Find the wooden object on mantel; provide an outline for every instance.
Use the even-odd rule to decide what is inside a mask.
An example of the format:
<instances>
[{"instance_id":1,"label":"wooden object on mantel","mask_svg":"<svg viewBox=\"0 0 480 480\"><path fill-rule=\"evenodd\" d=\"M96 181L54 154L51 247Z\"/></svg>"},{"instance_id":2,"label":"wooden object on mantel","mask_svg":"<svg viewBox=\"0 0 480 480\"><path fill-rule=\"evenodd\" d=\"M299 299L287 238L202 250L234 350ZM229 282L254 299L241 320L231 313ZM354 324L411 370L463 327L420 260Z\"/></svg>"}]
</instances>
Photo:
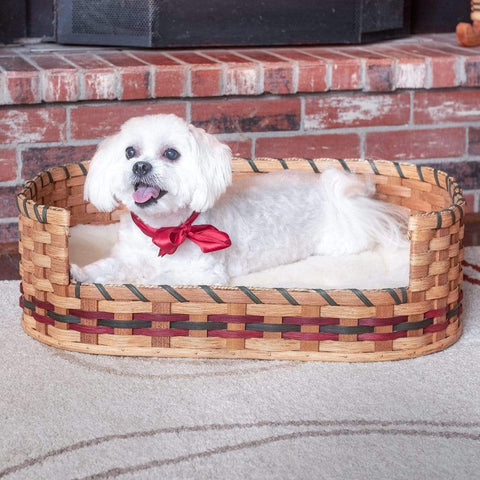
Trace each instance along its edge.
<instances>
[{"instance_id":1,"label":"wooden object on mantel","mask_svg":"<svg viewBox=\"0 0 480 480\"><path fill-rule=\"evenodd\" d=\"M471 0L471 16L472 24L468 23L459 23L456 28L457 39L460 45L467 47L472 47L480 45L480 0Z\"/></svg>"}]
</instances>

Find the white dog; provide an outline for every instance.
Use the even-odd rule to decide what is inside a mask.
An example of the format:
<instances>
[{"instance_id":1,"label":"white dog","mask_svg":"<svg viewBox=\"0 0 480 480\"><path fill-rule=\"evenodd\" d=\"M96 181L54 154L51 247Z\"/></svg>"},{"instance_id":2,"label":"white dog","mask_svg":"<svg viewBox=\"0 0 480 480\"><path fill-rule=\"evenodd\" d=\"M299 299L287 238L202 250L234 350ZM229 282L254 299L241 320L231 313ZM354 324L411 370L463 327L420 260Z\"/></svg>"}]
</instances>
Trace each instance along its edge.
<instances>
[{"instance_id":1,"label":"white dog","mask_svg":"<svg viewBox=\"0 0 480 480\"><path fill-rule=\"evenodd\" d=\"M406 215L401 208L371 198L375 188L354 175L331 169L319 175L291 170L255 176L231 183L231 151L214 137L173 115L156 115L130 119L121 128L119 133L104 140L93 157L85 184L84 197L101 211L113 211L121 202L130 211L121 218L118 240L110 256L83 267L71 265L72 278L82 282L160 284L228 284L230 278L299 260L315 254L335 256L355 253L374 248L378 244L405 245Z\"/></svg>"}]
</instances>

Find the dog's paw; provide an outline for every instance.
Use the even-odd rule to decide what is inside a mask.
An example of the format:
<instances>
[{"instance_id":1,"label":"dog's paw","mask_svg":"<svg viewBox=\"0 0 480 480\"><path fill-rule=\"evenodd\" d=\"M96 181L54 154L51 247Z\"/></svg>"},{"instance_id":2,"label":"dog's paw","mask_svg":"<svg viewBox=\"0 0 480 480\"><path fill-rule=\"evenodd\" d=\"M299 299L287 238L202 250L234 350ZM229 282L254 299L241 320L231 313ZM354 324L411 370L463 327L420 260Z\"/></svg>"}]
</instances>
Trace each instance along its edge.
<instances>
[{"instance_id":1,"label":"dog's paw","mask_svg":"<svg viewBox=\"0 0 480 480\"><path fill-rule=\"evenodd\" d=\"M72 280L80 282L85 282L89 279L85 272L84 269L75 264L71 264L70 267L70 276Z\"/></svg>"}]
</instances>

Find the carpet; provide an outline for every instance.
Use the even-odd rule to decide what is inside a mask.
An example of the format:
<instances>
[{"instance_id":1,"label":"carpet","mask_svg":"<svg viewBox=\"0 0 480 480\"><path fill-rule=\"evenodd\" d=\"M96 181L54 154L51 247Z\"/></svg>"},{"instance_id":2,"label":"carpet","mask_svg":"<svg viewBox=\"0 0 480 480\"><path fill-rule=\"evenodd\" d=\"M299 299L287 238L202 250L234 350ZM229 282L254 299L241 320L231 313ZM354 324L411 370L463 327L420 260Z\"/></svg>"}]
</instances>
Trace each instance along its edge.
<instances>
[{"instance_id":1,"label":"carpet","mask_svg":"<svg viewBox=\"0 0 480 480\"><path fill-rule=\"evenodd\" d=\"M66 352L42 345L24 334L20 326L18 281L0 282L0 300L3 311L0 321L1 344L0 355L0 477L11 480L28 479L308 479L476 479L480 470L480 384L478 370L480 362L480 272L473 267L480 264L480 247L466 248L466 259L472 266L465 267L463 312L464 334L457 343L445 351L415 359L393 362L360 364L310 363L278 361L211 360L107 357Z\"/></svg>"}]
</instances>

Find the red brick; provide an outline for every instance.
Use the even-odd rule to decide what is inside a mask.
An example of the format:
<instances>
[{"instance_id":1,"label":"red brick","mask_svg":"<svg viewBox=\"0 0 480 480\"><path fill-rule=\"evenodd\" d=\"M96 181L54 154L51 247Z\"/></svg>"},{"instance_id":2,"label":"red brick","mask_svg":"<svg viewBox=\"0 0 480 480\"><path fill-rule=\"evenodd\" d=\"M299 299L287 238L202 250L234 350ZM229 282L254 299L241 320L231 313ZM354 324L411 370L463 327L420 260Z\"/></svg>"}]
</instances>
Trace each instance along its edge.
<instances>
[{"instance_id":1,"label":"red brick","mask_svg":"<svg viewBox=\"0 0 480 480\"><path fill-rule=\"evenodd\" d=\"M64 54L63 56L83 70L83 75L84 91L82 99L87 100L103 99L112 100L116 98L116 89L117 85L114 67L103 60L92 54L83 52L85 53L74 53Z\"/></svg>"},{"instance_id":2,"label":"red brick","mask_svg":"<svg viewBox=\"0 0 480 480\"><path fill-rule=\"evenodd\" d=\"M471 155L480 155L480 128L469 127L468 149L468 153Z\"/></svg>"},{"instance_id":3,"label":"red brick","mask_svg":"<svg viewBox=\"0 0 480 480\"><path fill-rule=\"evenodd\" d=\"M300 129L300 98L286 98L271 100L228 100L191 103L191 114L192 122L212 133L262 132L271 131L296 130Z\"/></svg>"},{"instance_id":4,"label":"red brick","mask_svg":"<svg viewBox=\"0 0 480 480\"><path fill-rule=\"evenodd\" d=\"M265 92L277 94L283 94L294 93L293 76L293 64L286 60L280 58L265 51L257 50L247 50L242 51L243 55L251 59L260 63L263 69L263 78L264 76L263 91Z\"/></svg>"},{"instance_id":5,"label":"red brick","mask_svg":"<svg viewBox=\"0 0 480 480\"><path fill-rule=\"evenodd\" d=\"M66 121L66 113L64 108L60 107L39 107L37 108L0 110L0 142L7 144L20 142L25 143L48 142L62 141L65 139Z\"/></svg>"},{"instance_id":6,"label":"red brick","mask_svg":"<svg viewBox=\"0 0 480 480\"><path fill-rule=\"evenodd\" d=\"M277 49L272 49L273 52L296 63L298 70L298 83L297 92L321 92L327 90L326 76L327 72L327 62L320 59L315 58L310 55L294 49Z\"/></svg>"},{"instance_id":7,"label":"red brick","mask_svg":"<svg viewBox=\"0 0 480 480\"><path fill-rule=\"evenodd\" d=\"M0 149L0 181L10 181L15 179L16 177L17 162L16 159L16 149L7 148L5 149Z\"/></svg>"},{"instance_id":8,"label":"red brick","mask_svg":"<svg viewBox=\"0 0 480 480\"><path fill-rule=\"evenodd\" d=\"M72 108L71 113L71 138L76 139L97 139L117 132L120 126L131 117L164 113L172 113L185 118L185 104L181 103L162 103L130 104L126 102L120 104L96 106L83 106Z\"/></svg>"},{"instance_id":9,"label":"red brick","mask_svg":"<svg viewBox=\"0 0 480 480\"><path fill-rule=\"evenodd\" d=\"M395 61L395 84L394 88L400 89L405 88L425 88L426 84L426 63L425 58L411 53L409 51L393 48L387 44L379 44L368 47L372 52L381 54L394 59Z\"/></svg>"},{"instance_id":10,"label":"red brick","mask_svg":"<svg viewBox=\"0 0 480 480\"><path fill-rule=\"evenodd\" d=\"M150 67L143 62L122 52L99 53L98 56L116 67L120 77L121 87L121 92L119 97L122 100L141 99L150 98L150 92L149 88L150 82Z\"/></svg>"},{"instance_id":11,"label":"red brick","mask_svg":"<svg viewBox=\"0 0 480 480\"><path fill-rule=\"evenodd\" d=\"M51 167L65 164L90 160L96 149L96 145L89 145L87 146L72 146L50 147L36 147L30 148L22 152L22 178L26 180L32 178L38 173Z\"/></svg>"},{"instance_id":12,"label":"red brick","mask_svg":"<svg viewBox=\"0 0 480 480\"><path fill-rule=\"evenodd\" d=\"M4 243L8 243L17 242L19 238L18 222L12 222L10 223L0 223L0 244Z\"/></svg>"},{"instance_id":13,"label":"red brick","mask_svg":"<svg viewBox=\"0 0 480 480\"><path fill-rule=\"evenodd\" d=\"M474 90L455 90L441 91L419 92L414 92L414 122L418 124L426 124L450 122L465 122L480 121L480 90L472 89Z\"/></svg>"},{"instance_id":14,"label":"red brick","mask_svg":"<svg viewBox=\"0 0 480 480\"><path fill-rule=\"evenodd\" d=\"M475 213L475 194L471 193L464 193L463 196L465 198L466 202L466 214Z\"/></svg>"},{"instance_id":15,"label":"red brick","mask_svg":"<svg viewBox=\"0 0 480 480\"><path fill-rule=\"evenodd\" d=\"M395 88L394 79L394 65L392 60L387 58L367 58L366 63L366 76L367 90L376 92L385 91L391 91Z\"/></svg>"},{"instance_id":16,"label":"red brick","mask_svg":"<svg viewBox=\"0 0 480 480\"><path fill-rule=\"evenodd\" d=\"M16 206L16 194L21 187L10 186L5 187L0 187L0 214L2 218L16 217L18 214L18 210Z\"/></svg>"},{"instance_id":17,"label":"red brick","mask_svg":"<svg viewBox=\"0 0 480 480\"><path fill-rule=\"evenodd\" d=\"M465 86L476 87L480 86L480 59L478 60L467 59L465 62L465 73L466 79L464 83Z\"/></svg>"},{"instance_id":18,"label":"red brick","mask_svg":"<svg viewBox=\"0 0 480 480\"><path fill-rule=\"evenodd\" d=\"M263 85L260 85L260 66L256 63L246 59L227 51L209 51L208 55L224 65L224 95L255 95L263 93Z\"/></svg>"},{"instance_id":19,"label":"red brick","mask_svg":"<svg viewBox=\"0 0 480 480\"><path fill-rule=\"evenodd\" d=\"M222 143L226 143L230 147L232 151L232 155L236 157L249 158L251 157L252 140L247 138L231 141L222 141Z\"/></svg>"},{"instance_id":20,"label":"red brick","mask_svg":"<svg viewBox=\"0 0 480 480\"><path fill-rule=\"evenodd\" d=\"M329 157L334 158L351 158L360 156L360 141L357 134L352 133L350 134L333 134L285 137L261 138L256 139L255 156L260 157L264 156L278 158L298 157L313 158Z\"/></svg>"},{"instance_id":21,"label":"red brick","mask_svg":"<svg viewBox=\"0 0 480 480\"><path fill-rule=\"evenodd\" d=\"M198 53L192 52L171 52L172 57L184 63L190 71L191 84L190 89L192 95L200 97L220 96L222 87L222 66L221 64Z\"/></svg>"},{"instance_id":22,"label":"red brick","mask_svg":"<svg viewBox=\"0 0 480 480\"><path fill-rule=\"evenodd\" d=\"M410 115L410 96L407 92L398 94L378 94L374 95L354 94L350 95L338 94L307 98L305 102L305 130L328 128L355 127L379 125L400 125L408 123Z\"/></svg>"},{"instance_id":23,"label":"red brick","mask_svg":"<svg viewBox=\"0 0 480 480\"><path fill-rule=\"evenodd\" d=\"M368 132L366 136L366 155L368 158L392 160L417 159L462 156L465 152L465 128L445 128L443 129L408 130L381 132Z\"/></svg>"},{"instance_id":24,"label":"red brick","mask_svg":"<svg viewBox=\"0 0 480 480\"><path fill-rule=\"evenodd\" d=\"M422 56L427 59L431 70L431 84L427 87L434 88L452 87L457 86L456 71L456 67L457 57L451 54L445 52L439 49L428 48L421 44L410 44L402 48L402 50L408 50L410 53Z\"/></svg>"},{"instance_id":25,"label":"red brick","mask_svg":"<svg viewBox=\"0 0 480 480\"><path fill-rule=\"evenodd\" d=\"M5 71L7 95L8 95L7 102L15 104L34 103L38 103L41 101L40 86L40 73L35 67L18 56L8 56L6 57L0 57L0 67Z\"/></svg>"},{"instance_id":26,"label":"red brick","mask_svg":"<svg viewBox=\"0 0 480 480\"><path fill-rule=\"evenodd\" d=\"M354 90L362 88L361 79L361 63L359 59L350 57L341 53L328 48L304 48L303 51L327 61L331 70L331 79L330 90Z\"/></svg>"},{"instance_id":27,"label":"red brick","mask_svg":"<svg viewBox=\"0 0 480 480\"><path fill-rule=\"evenodd\" d=\"M150 52L133 51L134 56L153 66L154 70L154 87L153 94L155 98L168 97L180 97L185 95L186 91L187 67L179 62L159 52L154 51Z\"/></svg>"},{"instance_id":28,"label":"red brick","mask_svg":"<svg viewBox=\"0 0 480 480\"><path fill-rule=\"evenodd\" d=\"M30 55L30 58L40 67L43 80L43 86L42 97L44 101L49 102L77 101L79 99L78 82L78 72L75 67L56 55L51 53L47 54L40 54Z\"/></svg>"}]
</instances>

